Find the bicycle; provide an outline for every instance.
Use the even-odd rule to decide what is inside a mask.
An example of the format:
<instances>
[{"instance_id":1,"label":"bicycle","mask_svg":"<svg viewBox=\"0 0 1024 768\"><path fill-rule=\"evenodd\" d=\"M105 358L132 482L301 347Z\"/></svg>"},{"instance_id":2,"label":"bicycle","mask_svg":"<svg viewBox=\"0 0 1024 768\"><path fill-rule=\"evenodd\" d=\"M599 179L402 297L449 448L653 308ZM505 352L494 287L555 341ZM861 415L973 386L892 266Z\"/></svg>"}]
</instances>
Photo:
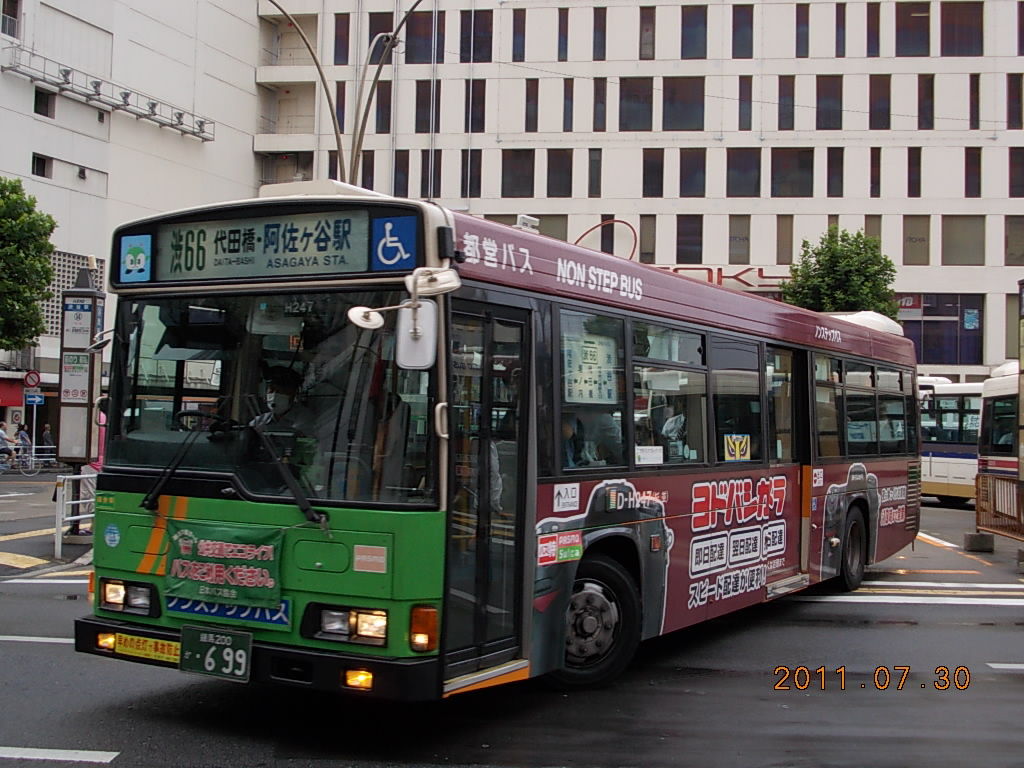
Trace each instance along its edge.
<instances>
[{"instance_id":1,"label":"bicycle","mask_svg":"<svg viewBox=\"0 0 1024 768\"><path fill-rule=\"evenodd\" d=\"M0 463L0 474L10 469L15 468L24 476L29 477L35 476L41 471L42 463L34 454L31 450L16 449L13 458L6 455Z\"/></svg>"}]
</instances>

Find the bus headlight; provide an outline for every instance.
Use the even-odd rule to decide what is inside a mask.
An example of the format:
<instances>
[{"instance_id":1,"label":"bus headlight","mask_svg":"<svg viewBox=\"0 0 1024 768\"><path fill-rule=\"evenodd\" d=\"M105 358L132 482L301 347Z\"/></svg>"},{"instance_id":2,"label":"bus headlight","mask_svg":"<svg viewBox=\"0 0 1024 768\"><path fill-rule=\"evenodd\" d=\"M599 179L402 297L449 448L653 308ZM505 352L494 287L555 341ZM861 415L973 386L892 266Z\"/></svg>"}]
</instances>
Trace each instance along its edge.
<instances>
[{"instance_id":1,"label":"bus headlight","mask_svg":"<svg viewBox=\"0 0 1024 768\"><path fill-rule=\"evenodd\" d=\"M332 607L324 607L319 610L318 628L314 636L319 639L384 646L387 640L388 615L385 610Z\"/></svg>"},{"instance_id":2,"label":"bus headlight","mask_svg":"<svg viewBox=\"0 0 1024 768\"><path fill-rule=\"evenodd\" d=\"M99 591L101 603L100 607L105 610L142 615L154 615L155 601L153 597L154 589L152 585L141 582L128 582L118 579L101 578Z\"/></svg>"},{"instance_id":3,"label":"bus headlight","mask_svg":"<svg viewBox=\"0 0 1024 768\"><path fill-rule=\"evenodd\" d=\"M357 642L366 642L383 645L386 641L388 620L386 611L374 610L353 610L354 619L352 623L354 630L352 641Z\"/></svg>"}]
</instances>

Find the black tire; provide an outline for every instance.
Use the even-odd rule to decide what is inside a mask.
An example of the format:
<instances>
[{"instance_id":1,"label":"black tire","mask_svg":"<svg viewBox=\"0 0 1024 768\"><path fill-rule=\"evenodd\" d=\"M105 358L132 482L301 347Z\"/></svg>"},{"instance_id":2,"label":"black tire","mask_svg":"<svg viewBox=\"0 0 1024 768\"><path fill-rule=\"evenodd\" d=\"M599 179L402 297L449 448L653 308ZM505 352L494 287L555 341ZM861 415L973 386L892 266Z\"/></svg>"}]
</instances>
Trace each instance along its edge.
<instances>
[{"instance_id":1,"label":"black tire","mask_svg":"<svg viewBox=\"0 0 1024 768\"><path fill-rule=\"evenodd\" d=\"M952 508L962 508L968 505L969 499L955 496L939 495L937 498L941 506Z\"/></svg>"},{"instance_id":2,"label":"black tire","mask_svg":"<svg viewBox=\"0 0 1024 768\"><path fill-rule=\"evenodd\" d=\"M842 551L840 567L840 573L837 579L840 589L844 591L854 591L859 587L863 579L867 558L867 532L863 512L857 508L852 508L847 515L842 544Z\"/></svg>"},{"instance_id":3,"label":"black tire","mask_svg":"<svg viewBox=\"0 0 1024 768\"><path fill-rule=\"evenodd\" d=\"M607 684L623 672L631 661L639 644L641 632L641 611L638 590L632 577L618 562L604 555L596 554L585 558L579 565L566 615L566 650L563 668L549 674L549 681L562 688L592 687Z\"/></svg>"}]
</instances>

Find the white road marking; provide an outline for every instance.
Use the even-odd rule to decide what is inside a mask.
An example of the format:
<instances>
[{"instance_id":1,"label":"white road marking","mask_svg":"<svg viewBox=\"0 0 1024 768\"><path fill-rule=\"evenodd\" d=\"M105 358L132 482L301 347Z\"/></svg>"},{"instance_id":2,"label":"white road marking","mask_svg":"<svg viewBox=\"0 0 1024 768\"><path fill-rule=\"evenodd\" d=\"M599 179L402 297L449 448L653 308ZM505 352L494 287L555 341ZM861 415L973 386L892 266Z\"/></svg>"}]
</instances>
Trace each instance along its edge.
<instances>
[{"instance_id":1,"label":"white road marking","mask_svg":"<svg viewBox=\"0 0 1024 768\"><path fill-rule=\"evenodd\" d=\"M0 641L35 643L64 644L73 644L75 639L71 638L45 637L34 636L0 635Z\"/></svg>"},{"instance_id":2,"label":"white road marking","mask_svg":"<svg viewBox=\"0 0 1024 768\"><path fill-rule=\"evenodd\" d=\"M1024 671L1024 664L1018 663L998 663L988 662L987 666L997 670L1012 671Z\"/></svg>"},{"instance_id":3,"label":"white road marking","mask_svg":"<svg viewBox=\"0 0 1024 768\"><path fill-rule=\"evenodd\" d=\"M984 598L931 596L850 594L852 595L796 595L785 599L806 602L870 603L881 604L904 604L1002 606L1019 608L1024 604L1024 600L1017 598Z\"/></svg>"},{"instance_id":4,"label":"white road marking","mask_svg":"<svg viewBox=\"0 0 1024 768\"><path fill-rule=\"evenodd\" d=\"M89 579L71 579L49 578L41 576L34 578L19 578L4 580L0 580L0 584L62 584L66 585L73 584L87 584Z\"/></svg>"},{"instance_id":5,"label":"white road marking","mask_svg":"<svg viewBox=\"0 0 1024 768\"><path fill-rule=\"evenodd\" d=\"M0 493L0 499L8 497L13 497L34 495L30 493L14 492L9 492L5 493Z\"/></svg>"},{"instance_id":6,"label":"white road marking","mask_svg":"<svg viewBox=\"0 0 1024 768\"><path fill-rule=\"evenodd\" d=\"M0 759L42 760L76 762L99 763L109 763L119 756L120 752L111 752L88 750L72 750L7 747L0 746Z\"/></svg>"},{"instance_id":7,"label":"white road marking","mask_svg":"<svg viewBox=\"0 0 1024 768\"><path fill-rule=\"evenodd\" d=\"M987 589L998 590L1002 589L1011 590L1024 590L1024 583L986 583L964 582L935 582L913 581L872 581L862 581L862 586L875 588L882 587L912 587L937 588L968 589Z\"/></svg>"}]
</instances>

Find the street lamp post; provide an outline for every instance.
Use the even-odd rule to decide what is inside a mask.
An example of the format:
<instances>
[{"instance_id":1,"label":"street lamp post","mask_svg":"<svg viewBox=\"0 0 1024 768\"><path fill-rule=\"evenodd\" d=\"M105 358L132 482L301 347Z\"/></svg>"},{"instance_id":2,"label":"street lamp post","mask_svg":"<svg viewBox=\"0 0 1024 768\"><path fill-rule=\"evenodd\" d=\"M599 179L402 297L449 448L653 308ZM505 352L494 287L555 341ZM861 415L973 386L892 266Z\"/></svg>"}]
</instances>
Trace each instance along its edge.
<instances>
[{"instance_id":1,"label":"street lamp post","mask_svg":"<svg viewBox=\"0 0 1024 768\"><path fill-rule=\"evenodd\" d=\"M295 28L313 60L321 81L329 108L333 124L336 143L338 180L343 180L345 176L341 134L341 130L338 120L334 100L323 69L316 51L304 32L295 19L275 0L267 0L284 15Z\"/></svg>"}]
</instances>

